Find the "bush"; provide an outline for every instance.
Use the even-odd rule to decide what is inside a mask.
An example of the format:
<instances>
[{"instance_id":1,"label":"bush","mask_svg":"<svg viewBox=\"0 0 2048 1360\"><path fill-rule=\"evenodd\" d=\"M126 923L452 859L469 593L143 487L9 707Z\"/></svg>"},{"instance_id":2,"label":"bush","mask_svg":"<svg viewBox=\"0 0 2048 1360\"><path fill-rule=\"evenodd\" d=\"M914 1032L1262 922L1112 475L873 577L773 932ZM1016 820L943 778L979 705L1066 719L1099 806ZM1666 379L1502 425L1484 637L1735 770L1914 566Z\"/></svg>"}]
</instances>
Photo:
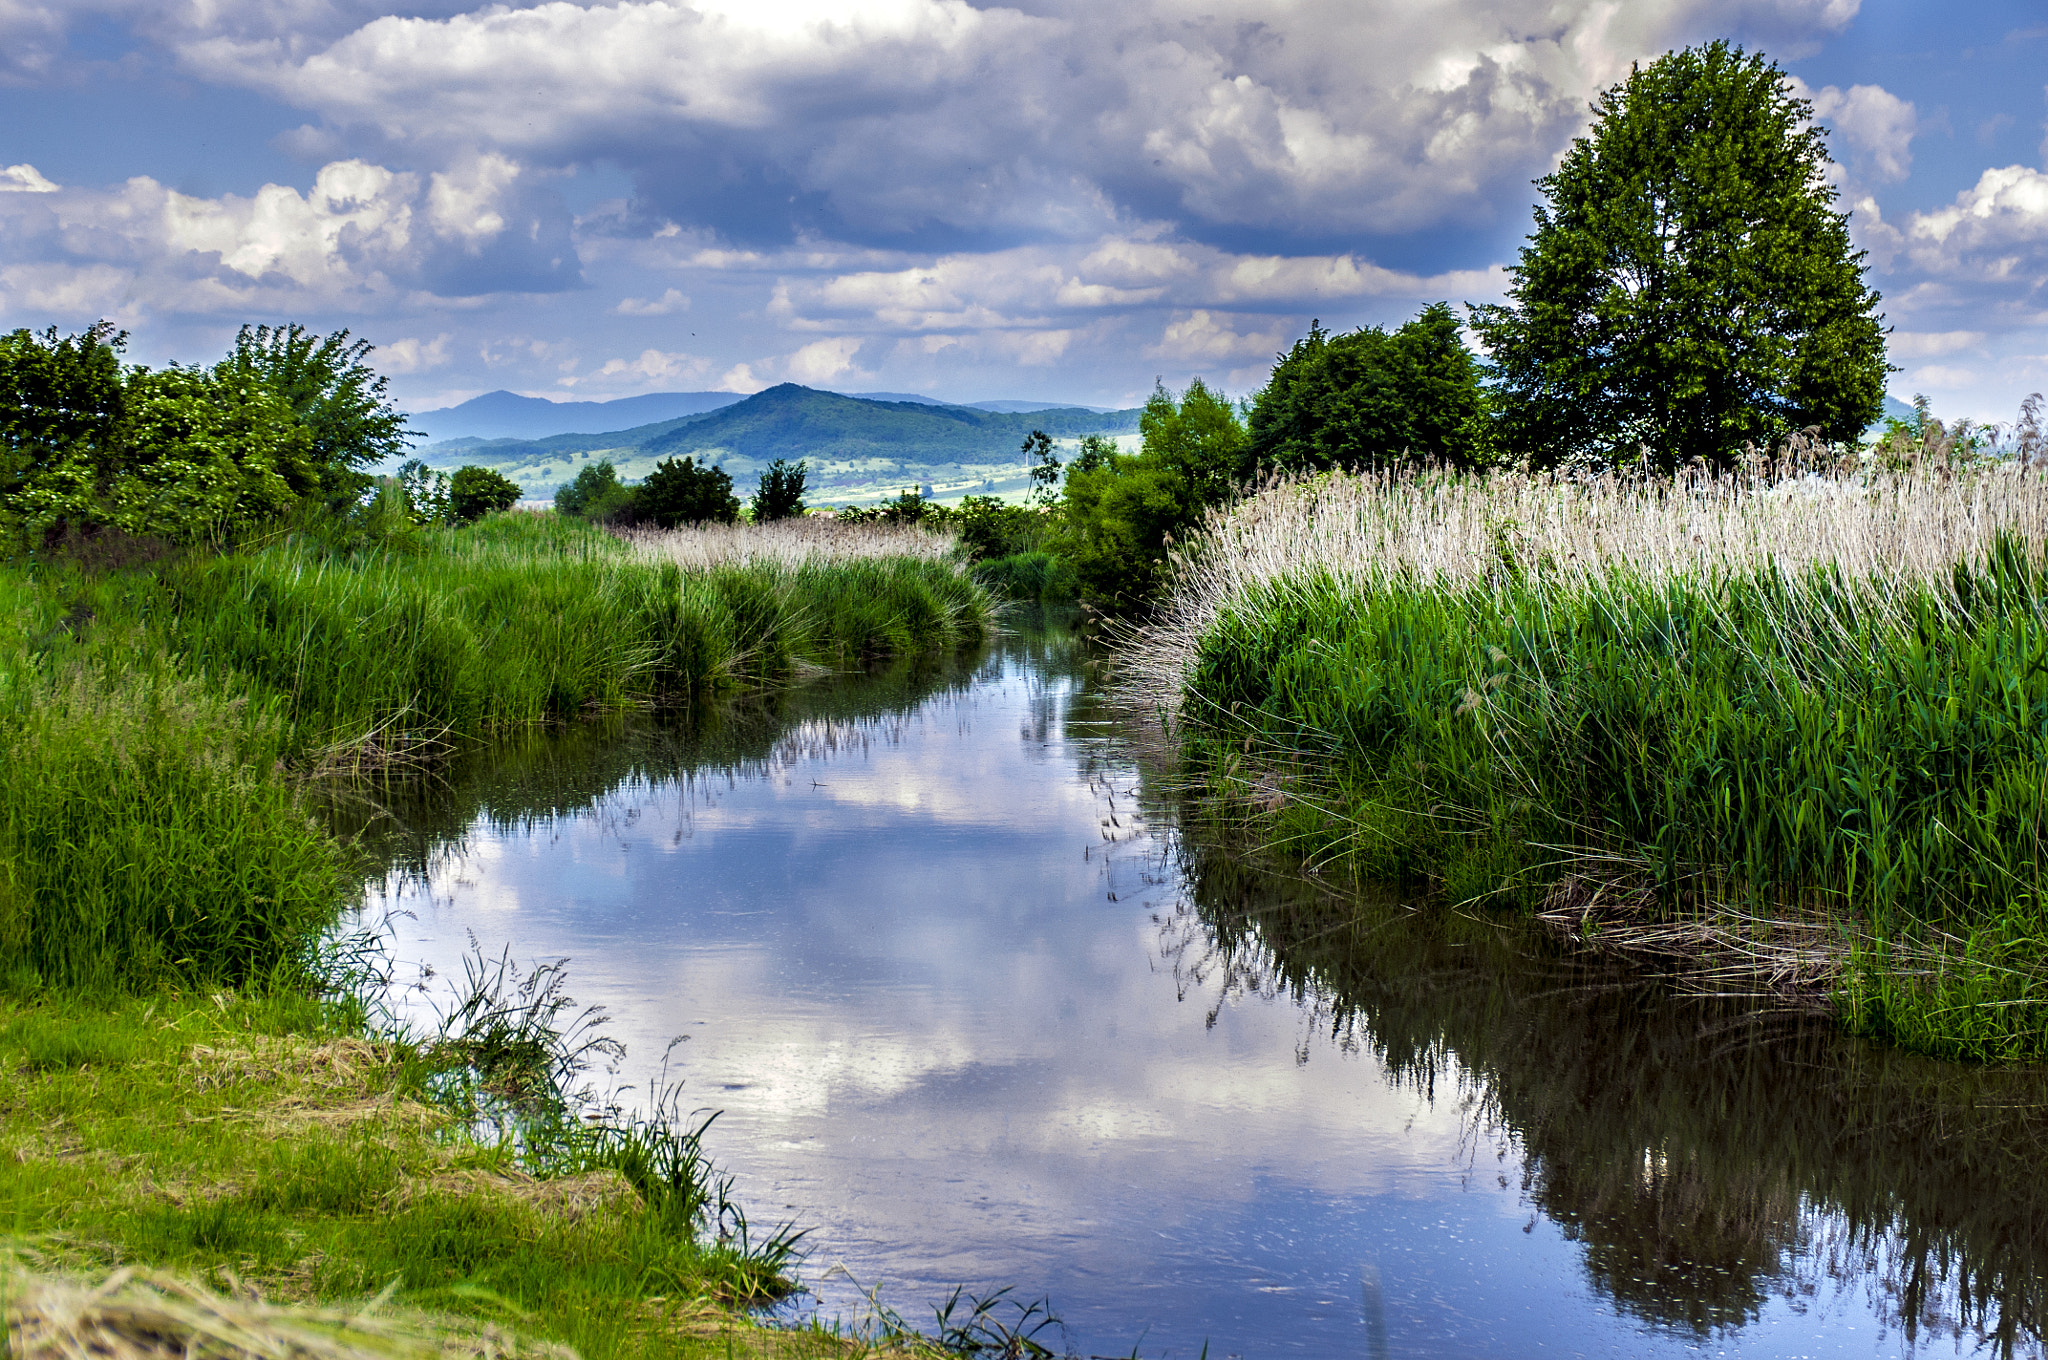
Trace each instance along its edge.
<instances>
[{"instance_id":1,"label":"bush","mask_svg":"<svg viewBox=\"0 0 2048 1360\"><path fill-rule=\"evenodd\" d=\"M1291 473L1337 469L1352 472L1412 459L1467 467L1483 461L1487 438L1478 363L1462 340L1449 304L1437 303L1392 333L1374 326L1332 338L1316 324L1275 366L1268 384L1253 397L1248 416L1250 449L1259 468Z\"/></svg>"},{"instance_id":2,"label":"bush","mask_svg":"<svg viewBox=\"0 0 2048 1360\"><path fill-rule=\"evenodd\" d=\"M630 506L634 519L652 522L666 528L706 522L736 523L741 504L733 493L730 475L721 467L697 464L693 457L663 459L658 462L635 492Z\"/></svg>"},{"instance_id":3,"label":"bush","mask_svg":"<svg viewBox=\"0 0 2048 1360\"><path fill-rule=\"evenodd\" d=\"M806 512L803 502L808 464L801 460L793 465L778 457L761 475L758 488L750 507L754 523L765 523L801 516Z\"/></svg>"},{"instance_id":4,"label":"bush","mask_svg":"<svg viewBox=\"0 0 2048 1360\"><path fill-rule=\"evenodd\" d=\"M0 339L0 531L20 540L114 528L131 535L185 542L219 541L317 504L331 511L355 507L370 481L360 468L404 448L403 418L385 403L384 381L361 363L370 347L343 331L321 340L300 328L243 327L230 354L213 368L123 369L119 356L126 337L103 322L71 337L18 331Z\"/></svg>"},{"instance_id":5,"label":"bush","mask_svg":"<svg viewBox=\"0 0 2048 1360\"><path fill-rule=\"evenodd\" d=\"M1175 544L1194 531L1209 508L1226 500L1251 473L1250 446L1232 404L1196 379L1178 401L1160 387L1149 400L1140 422L1143 445L1138 454L1120 454L1101 441L1087 444L1068 469L1059 514L1058 552L1070 559L1082 594L1113 609L1134 609L1154 597L1165 583L1168 558Z\"/></svg>"},{"instance_id":6,"label":"bush","mask_svg":"<svg viewBox=\"0 0 2048 1360\"><path fill-rule=\"evenodd\" d=\"M494 470L474 465L468 465L456 470L448 489L448 517L452 523L467 523L493 512L509 509L521 499L523 491L519 485Z\"/></svg>"},{"instance_id":7,"label":"bush","mask_svg":"<svg viewBox=\"0 0 2048 1360\"><path fill-rule=\"evenodd\" d=\"M575 478L559 487L554 496L555 507L559 513L604 523L625 516L633 504L635 490L621 481L610 460L600 460L580 468Z\"/></svg>"}]
</instances>

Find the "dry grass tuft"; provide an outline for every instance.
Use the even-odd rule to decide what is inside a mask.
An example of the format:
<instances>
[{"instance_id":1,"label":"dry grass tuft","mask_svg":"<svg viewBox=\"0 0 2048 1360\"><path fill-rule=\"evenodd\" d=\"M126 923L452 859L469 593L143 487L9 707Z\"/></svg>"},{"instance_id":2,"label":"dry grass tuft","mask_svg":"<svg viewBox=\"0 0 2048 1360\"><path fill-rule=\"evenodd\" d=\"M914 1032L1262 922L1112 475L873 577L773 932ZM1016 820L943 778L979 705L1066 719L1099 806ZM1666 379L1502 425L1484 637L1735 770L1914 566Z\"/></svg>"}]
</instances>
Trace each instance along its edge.
<instances>
[{"instance_id":1,"label":"dry grass tuft","mask_svg":"<svg viewBox=\"0 0 2048 1360\"><path fill-rule=\"evenodd\" d=\"M1960 469L1927 462L1900 470L1840 470L1810 474L1761 462L1736 477L1691 470L1661 481L1612 473L1596 477L1503 473L1480 477L1404 472L1322 476L1279 484L1213 516L1199 545L1178 559L1172 591L1153 623L1127 638L1119 665L1135 696L1151 709L1177 713L1195 649L1220 612L1248 593L1317 569L1361 590L1396 581L1456 587L1488 583L1511 564L1522 577L1571 583L1622 572L1652 581L1673 576L1701 580L1773 567L1790 574L1827 564L1881 592L1943 578L1960 561L1980 560L1996 536L2013 533L2038 546L2048 531L2048 471L2015 462Z\"/></svg>"},{"instance_id":2,"label":"dry grass tuft","mask_svg":"<svg viewBox=\"0 0 2048 1360\"><path fill-rule=\"evenodd\" d=\"M436 1360L442 1357L475 1357L479 1360L574 1360L565 1347L524 1342L495 1327L458 1323L417 1314L379 1313L380 1299L358 1310L281 1307L253 1297L231 1297L164 1274L122 1268L99 1284L14 1269L6 1280L9 1352L13 1360Z\"/></svg>"},{"instance_id":3,"label":"dry grass tuft","mask_svg":"<svg viewBox=\"0 0 2048 1360\"><path fill-rule=\"evenodd\" d=\"M668 530L639 528L622 530L620 536L640 560L674 562L686 570L765 563L793 567L890 558L911 558L938 561L952 557L957 536L912 525L854 524L813 516L761 524L706 525Z\"/></svg>"},{"instance_id":4,"label":"dry grass tuft","mask_svg":"<svg viewBox=\"0 0 2048 1360\"><path fill-rule=\"evenodd\" d=\"M466 1169L442 1172L406 1187L402 1199L421 1193L478 1197L519 1204L535 1212L573 1222L592 1214L623 1208L639 1208L642 1197L619 1171L608 1169L545 1179L514 1170L504 1172Z\"/></svg>"}]
</instances>

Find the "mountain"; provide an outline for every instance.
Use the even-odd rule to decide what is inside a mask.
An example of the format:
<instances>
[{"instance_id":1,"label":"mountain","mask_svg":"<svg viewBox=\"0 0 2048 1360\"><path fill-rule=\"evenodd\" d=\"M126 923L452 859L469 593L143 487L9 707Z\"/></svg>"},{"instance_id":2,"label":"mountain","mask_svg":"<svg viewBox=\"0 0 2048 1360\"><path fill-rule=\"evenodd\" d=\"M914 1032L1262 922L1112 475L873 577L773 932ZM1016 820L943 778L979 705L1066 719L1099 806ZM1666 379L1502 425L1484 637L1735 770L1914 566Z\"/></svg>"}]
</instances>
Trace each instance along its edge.
<instances>
[{"instance_id":1,"label":"mountain","mask_svg":"<svg viewBox=\"0 0 2048 1360\"><path fill-rule=\"evenodd\" d=\"M598 433L707 412L742 400L744 394L724 392L685 392L655 393L600 402L556 402L499 390L450 407L407 415L409 425L433 443L462 438L497 439L531 439L564 433Z\"/></svg>"},{"instance_id":2,"label":"mountain","mask_svg":"<svg viewBox=\"0 0 2048 1360\"><path fill-rule=\"evenodd\" d=\"M1082 434L1129 435L1137 431L1138 409L1102 413L1077 406L1006 412L920 401L880 401L783 384L712 410L612 431L554 434L542 439L458 439L433 445L422 452L428 463L448 468L472 462L497 469L535 495L546 495L583 465L602 456L629 478L643 477L660 458L691 456L725 466L743 491L751 488L749 479L777 458L810 460L812 504L878 499L906 486L931 486L939 496L1020 491L1027 485L1021 443L1036 428L1069 445Z\"/></svg>"}]
</instances>

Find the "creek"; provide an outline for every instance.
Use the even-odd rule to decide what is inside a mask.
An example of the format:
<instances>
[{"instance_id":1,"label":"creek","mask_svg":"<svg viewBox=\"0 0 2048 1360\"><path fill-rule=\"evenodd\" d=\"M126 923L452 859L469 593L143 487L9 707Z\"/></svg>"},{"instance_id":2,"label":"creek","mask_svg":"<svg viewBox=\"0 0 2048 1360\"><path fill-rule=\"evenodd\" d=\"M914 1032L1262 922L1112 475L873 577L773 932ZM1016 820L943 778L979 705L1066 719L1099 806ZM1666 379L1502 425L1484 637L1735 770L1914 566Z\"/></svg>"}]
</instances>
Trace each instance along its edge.
<instances>
[{"instance_id":1,"label":"creek","mask_svg":"<svg viewBox=\"0 0 2048 1360\"><path fill-rule=\"evenodd\" d=\"M1058 627L1023 627L973 656L807 687L672 722L603 722L490 749L402 807L368 911L394 915L393 957L459 977L466 951L568 961L572 993L607 1010L628 1057L615 1079L643 1093L665 1072L691 1107L723 1111L705 1138L758 1230L788 1219L808 1229L803 1293L779 1311L858 1322L876 1297L915 1326L958 1285L1048 1300L1064 1326L1038 1338L1082 1356L1361 1356L2038 1354L2048 1309L2048 1222L2042 1077L1939 1065L1855 1041L1815 1018L1678 994L1631 969L1564 955L1514 922L1341 891L1263 860L1186 821L1156 756L1157 733L1108 704L1089 645Z\"/></svg>"}]
</instances>

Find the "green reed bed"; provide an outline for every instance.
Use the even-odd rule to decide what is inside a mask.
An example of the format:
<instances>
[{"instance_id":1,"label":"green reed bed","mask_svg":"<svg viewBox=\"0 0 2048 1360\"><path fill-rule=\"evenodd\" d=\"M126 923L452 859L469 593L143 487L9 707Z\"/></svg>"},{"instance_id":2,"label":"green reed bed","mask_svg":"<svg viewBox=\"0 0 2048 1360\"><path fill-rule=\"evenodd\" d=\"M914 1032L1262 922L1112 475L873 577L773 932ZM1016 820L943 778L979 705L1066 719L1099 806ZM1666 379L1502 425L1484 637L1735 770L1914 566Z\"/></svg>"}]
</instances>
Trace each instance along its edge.
<instances>
[{"instance_id":1,"label":"green reed bed","mask_svg":"<svg viewBox=\"0 0 2048 1360\"><path fill-rule=\"evenodd\" d=\"M1381 544L1379 562L1279 553L1224 533L1183 574L1212 594L1135 642L1140 675L1172 678L1186 748L1225 803L1260 820L1274 839L1365 876L1432 881L1451 900L1485 899L1535 910L1596 941L1679 959L1707 987L1822 999L1855 1027L1931 1053L2022 1060L2048 1054L2048 881L2041 837L2048 800L2048 565L2038 544L2010 535L2037 490L2030 482L1967 522L1983 538L1945 572L1917 571L1894 548L1892 569L1858 575L1810 554L1860 508L1813 509L1804 552L1677 562L1656 550L1662 517L1699 517L1703 487L1636 503L1638 551L1563 561L1541 528L1495 532L1472 571L1420 573ZM1554 498L1608 494L1607 533L1634 492L1551 486ZM1441 484L1410 488L1415 497L1489 495ZM1344 514L1369 516L1384 506L1349 499Z\"/></svg>"},{"instance_id":2,"label":"green reed bed","mask_svg":"<svg viewBox=\"0 0 2048 1360\"><path fill-rule=\"evenodd\" d=\"M689 703L723 690L768 687L823 670L851 670L880 657L946 650L981 636L990 601L963 568L933 558L854 554L680 564L636 551L600 531L548 517L512 515L470 529L428 533L393 549L347 552L297 537L231 554L189 556L142 571L93 573L46 564L0 567L0 975L31 986L155 986L168 977L241 984L273 970L300 968L309 941L334 918L346 890L342 847L309 819L308 790L338 775L407 770L449 749L519 727L609 710Z\"/></svg>"}]
</instances>

